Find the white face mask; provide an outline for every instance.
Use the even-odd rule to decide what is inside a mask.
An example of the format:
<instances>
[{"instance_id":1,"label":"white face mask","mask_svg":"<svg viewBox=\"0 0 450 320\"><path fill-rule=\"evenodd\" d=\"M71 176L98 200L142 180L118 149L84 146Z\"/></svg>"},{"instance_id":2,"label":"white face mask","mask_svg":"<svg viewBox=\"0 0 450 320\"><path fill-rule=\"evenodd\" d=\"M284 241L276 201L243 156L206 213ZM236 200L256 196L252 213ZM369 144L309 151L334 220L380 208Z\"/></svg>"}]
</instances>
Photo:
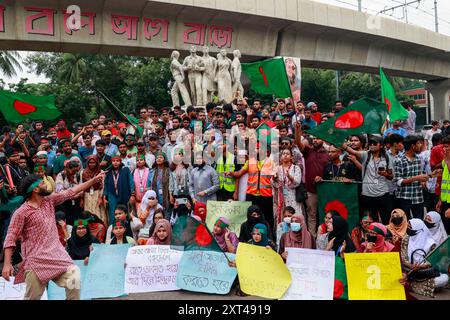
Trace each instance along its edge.
<instances>
[{"instance_id":1,"label":"white face mask","mask_svg":"<svg viewBox=\"0 0 450 320\"><path fill-rule=\"evenodd\" d=\"M285 223L290 224L291 222L291 217L285 217L283 220Z\"/></svg>"}]
</instances>

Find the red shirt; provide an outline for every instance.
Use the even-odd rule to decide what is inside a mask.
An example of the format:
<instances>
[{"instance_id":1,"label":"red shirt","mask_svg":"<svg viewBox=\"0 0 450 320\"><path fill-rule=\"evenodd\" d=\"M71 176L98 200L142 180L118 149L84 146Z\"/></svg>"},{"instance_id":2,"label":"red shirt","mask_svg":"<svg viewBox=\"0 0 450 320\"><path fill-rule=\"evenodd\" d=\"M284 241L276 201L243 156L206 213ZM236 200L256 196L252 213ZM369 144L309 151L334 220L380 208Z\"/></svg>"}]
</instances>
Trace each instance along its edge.
<instances>
[{"instance_id":1,"label":"red shirt","mask_svg":"<svg viewBox=\"0 0 450 320\"><path fill-rule=\"evenodd\" d=\"M313 113L311 117L317 124L318 126L321 123L322 119L322 113L318 112L314 112L316 113Z\"/></svg>"},{"instance_id":2,"label":"red shirt","mask_svg":"<svg viewBox=\"0 0 450 320\"><path fill-rule=\"evenodd\" d=\"M51 280L65 273L70 266L74 264L67 252L60 242L57 227L55 221L55 206L73 198L76 194L70 189L61 193L55 193L43 198L41 206L37 208L32 207L27 201L16 211L12 217L3 248L15 248L18 240L22 241L21 247L24 263L15 278L14 284L25 282L25 270L33 270L41 283L46 284Z\"/></svg>"},{"instance_id":3,"label":"red shirt","mask_svg":"<svg viewBox=\"0 0 450 320\"><path fill-rule=\"evenodd\" d=\"M441 164L444 159L444 151L442 143L441 145L436 146L431 149L430 158L430 165L432 170L436 169L435 166L439 168L441 168ZM440 196L441 191L442 175L437 177L437 181L435 189L435 195Z\"/></svg>"},{"instance_id":4,"label":"red shirt","mask_svg":"<svg viewBox=\"0 0 450 320\"><path fill-rule=\"evenodd\" d=\"M72 136L71 132L66 129L65 129L62 131L58 130L57 133L58 140L59 139L65 138L70 139Z\"/></svg>"}]
</instances>

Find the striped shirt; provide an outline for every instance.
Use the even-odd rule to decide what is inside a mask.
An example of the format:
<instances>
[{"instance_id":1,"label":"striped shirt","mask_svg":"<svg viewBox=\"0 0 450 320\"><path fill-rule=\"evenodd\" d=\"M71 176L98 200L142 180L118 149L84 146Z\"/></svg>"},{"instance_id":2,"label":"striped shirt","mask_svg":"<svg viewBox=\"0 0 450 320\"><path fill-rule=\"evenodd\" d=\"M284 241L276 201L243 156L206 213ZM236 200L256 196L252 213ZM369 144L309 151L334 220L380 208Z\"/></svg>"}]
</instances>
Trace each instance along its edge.
<instances>
[{"instance_id":1,"label":"striped shirt","mask_svg":"<svg viewBox=\"0 0 450 320\"><path fill-rule=\"evenodd\" d=\"M21 283L25 281L25 270L33 270L36 274L41 283L45 284L66 272L69 266L74 265L72 260L59 240L55 217L55 206L73 198L75 195L74 191L71 189L61 193L55 193L43 198L41 206L37 209L26 202L13 214L3 248L15 248L17 240L21 239L21 247L24 263L15 279L15 284Z\"/></svg>"}]
</instances>

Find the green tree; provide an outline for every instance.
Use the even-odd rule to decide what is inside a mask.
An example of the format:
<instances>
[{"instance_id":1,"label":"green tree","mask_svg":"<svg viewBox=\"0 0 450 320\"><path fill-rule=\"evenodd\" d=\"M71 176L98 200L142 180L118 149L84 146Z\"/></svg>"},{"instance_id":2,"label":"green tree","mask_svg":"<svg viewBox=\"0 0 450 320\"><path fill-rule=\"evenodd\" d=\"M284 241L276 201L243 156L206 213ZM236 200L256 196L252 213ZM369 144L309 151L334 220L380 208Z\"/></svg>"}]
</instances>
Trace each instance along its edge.
<instances>
[{"instance_id":1,"label":"green tree","mask_svg":"<svg viewBox=\"0 0 450 320\"><path fill-rule=\"evenodd\" d=\"M17 75L17 73L16 69L22 72L22 68L20 64L21 57L19 53L15 51L0 51L0 71L2 71L4 75L5 75L10 78Z\"/></svg>"},{"instance_id":2,"label":"green tree","mask_svg":"<svg viewBox=\"0 0 450 320\"><path fill-rule=\"evenodd\" d=\"M301 99L306 103L313 101L317 103L319 107L319 112L329 112L334 104L336 95L335 76L335 72L330 70L302 68L302 88Z\"/></svg>"},{"instance_id":3,"label":"green tree","mask_svg":"<svg viewBox=\"0 0 450 320\"><path fill-rule=\"evenodd\" d=\"M65 83L79 83L85 75L86 71L86 63L84 60L82 55L78 54L65 53L62 57L62 63L58 73L59 80Z\"/></svg>"}]
</instances>

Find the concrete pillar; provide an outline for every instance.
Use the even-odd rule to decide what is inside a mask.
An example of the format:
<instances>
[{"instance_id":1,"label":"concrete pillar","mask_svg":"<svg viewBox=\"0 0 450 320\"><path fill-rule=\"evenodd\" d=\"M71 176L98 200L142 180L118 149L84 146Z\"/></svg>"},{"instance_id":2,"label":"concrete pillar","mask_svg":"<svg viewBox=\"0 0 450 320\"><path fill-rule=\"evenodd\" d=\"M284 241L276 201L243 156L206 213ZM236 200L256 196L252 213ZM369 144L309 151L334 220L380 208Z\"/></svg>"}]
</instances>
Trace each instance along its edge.
<instances>
[{"instance_id":1,"label":"concrete pillar","mask_svg":"<svg viewBox=\"0 0 450 320\"><path fill-rule=\"evenodd\" d=\"M450 119L449 112L450 84L450 79L443 80L428 81L425 87L430 93L433 97L432 116L432 120L438 120L442 121L446 119Z\"/></svg>"}]
</instances>

